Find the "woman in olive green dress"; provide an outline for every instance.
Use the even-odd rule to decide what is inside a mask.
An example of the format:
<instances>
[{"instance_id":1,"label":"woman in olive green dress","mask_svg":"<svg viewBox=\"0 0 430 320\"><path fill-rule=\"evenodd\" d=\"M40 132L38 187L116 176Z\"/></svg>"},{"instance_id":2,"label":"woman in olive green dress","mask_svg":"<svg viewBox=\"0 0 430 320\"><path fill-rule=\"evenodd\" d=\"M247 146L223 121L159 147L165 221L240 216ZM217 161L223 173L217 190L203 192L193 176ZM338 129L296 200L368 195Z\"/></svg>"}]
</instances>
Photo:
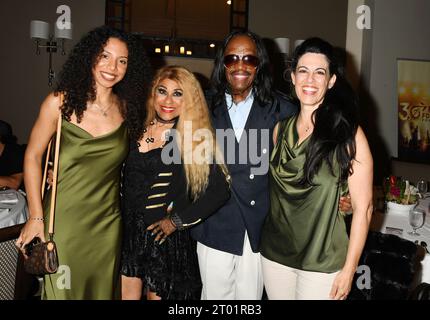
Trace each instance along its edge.
<instances>
[{"instance_id":1,"label":"woman in olive green dress","mask_svg":"<svg viewBox=\"0 0 430 320\"><path fill-rule=\"evenodd\" d=\"M55 217L55 231L54 240L57 246L60 266L57 273L45 276L42 299L111 299L120 298L119 268L122 224L119 201L120 171L128 150L128 136L134 137L142 122L139 115L144 98L144 88L147 64L140 46L130 35L107 27L99 27L86 34L74 49L63 68L57 88L42 104L39 115L32 130L25 157L25 182L29 203L30 217L16 243L22 250L35 236L45 240L48 226L49 193L43 205L40 193L42 156L56 127L60 112L62 116L62 126Z\"/></svg>"},{"instance_id":2,"label":"woman in olive green dress","mask_svg":"<svg viewBox=\"0 0 430 320\"><path fill-rule=\"evenodd\" d=\"M350 291L352 281L366 238L372 211L372 185L373 167L372 158L366 138L355 117L355 99L352 91L339 73L334 59L332 46L320 38L313 38L305 41L297 48L293 58L291 75L296 95L300 102L300 113L279 123L274 130L275 147L271 156L270 171L270 183L271 209L263 227L261 247L264 282L269 299L345 299ZM349 240L343 215L338 207L339 198L349 190L352 199L353 216Z\"/></svg>"}]
</instances>

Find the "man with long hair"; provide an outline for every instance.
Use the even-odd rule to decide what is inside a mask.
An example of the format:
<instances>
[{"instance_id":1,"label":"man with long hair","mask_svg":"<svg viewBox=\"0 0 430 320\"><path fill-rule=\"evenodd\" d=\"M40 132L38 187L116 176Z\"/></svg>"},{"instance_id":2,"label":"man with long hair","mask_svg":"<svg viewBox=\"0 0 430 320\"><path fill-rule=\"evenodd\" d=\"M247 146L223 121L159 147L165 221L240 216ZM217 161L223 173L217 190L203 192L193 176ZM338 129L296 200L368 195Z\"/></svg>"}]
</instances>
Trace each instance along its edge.
<instances>
[{"instance_id":1,"label":"man with long hair","mask_svg":"<svg viewBox=\"0 0 430 320\"><path fill-rule=\"evenodd\" d=\"M193 236L198 242L197 248L201 275L203 284L202 299L226 299L235 300L248 299L257 300L262 298L263 286L259 250L260 232L269 207L268 181L267 172L270 152L272 148L272 138L273 129L277 121L295 113L298 109L273 89L267 52L260 38L252 32L235 31L228 35L216 58L212 78L213 89L207 96L208 104L212 114L213 125L217 131L218 142L224 147L224 155L232 180L232 195L229 201L214 214L202 223L191 230ZM223 132L223 138L219 139L218 132Z\"/></svg>"}]
</instances>

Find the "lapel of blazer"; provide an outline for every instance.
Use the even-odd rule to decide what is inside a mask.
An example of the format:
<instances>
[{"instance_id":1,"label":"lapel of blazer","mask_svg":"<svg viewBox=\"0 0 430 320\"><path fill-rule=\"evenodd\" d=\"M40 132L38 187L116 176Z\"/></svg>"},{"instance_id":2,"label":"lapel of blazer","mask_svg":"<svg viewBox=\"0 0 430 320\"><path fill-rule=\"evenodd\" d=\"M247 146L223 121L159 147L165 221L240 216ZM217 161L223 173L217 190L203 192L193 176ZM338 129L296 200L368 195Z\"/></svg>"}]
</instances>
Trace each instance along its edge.
<instances>
[{"instance_id":1,"label":"lapel of blazer","mask_svg":"<svg viewBox=\"0 0 430 320\"><path fill-rule=\"evenodd\" d=\"M224 100L222 104L220 104L215 108L214 113L214 123L215 129L233 129L233 126L230 117L228 113L228 109L225 100Z\"/></svg>"}]
</instances>

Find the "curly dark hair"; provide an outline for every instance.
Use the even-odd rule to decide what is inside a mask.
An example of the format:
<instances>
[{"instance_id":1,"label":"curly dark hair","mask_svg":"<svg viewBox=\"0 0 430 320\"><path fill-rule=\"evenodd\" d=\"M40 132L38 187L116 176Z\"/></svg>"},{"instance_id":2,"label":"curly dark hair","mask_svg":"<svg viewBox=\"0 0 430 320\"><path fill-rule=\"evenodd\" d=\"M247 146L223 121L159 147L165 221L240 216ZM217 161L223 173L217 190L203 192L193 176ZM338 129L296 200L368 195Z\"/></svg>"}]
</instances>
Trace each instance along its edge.
<instances>
[{"instance_id":1,"label":"curly dark hair","mask_svg":"<svg viewBox=\"0 0 430 320\"><path fill-rule=\"evenodd\" d=\"M63 67L55 91L57 95L60 92L64 93L64 102L62 108L62 113L64 118L69 121L72 114L75 113L78 123L82 120L83 114L86 109L87 101L94 101L96 97L95 80L94 82L92 71L109 38L115 38L121 40L127 45L128 53L128 64L127 71L123 79L113 87L113 91L119 99L121 104L121 112L125 120L131 140L139 140L142 130L145 108L146 91L150 83L152 72L151 67L143 46L143 42L138 37L107 26L102 26L96 28L85 35L73 49Z\"/></svg>"},{"instance_id":2,"label":"curly dark hair","mask_svg":"<svg viewBox=\"0 0 430 320\"><path fill-rule=\"evenodd\" d=\"M273 85L273 80L270 67L270 63L268 54L263 42L258 35L250 31L232 31L225 39L222 46L218 51L215 60L214 67L211 78L211 83L215 90L216 91L215 96L214 106L219 105L225 98L225 92L229 92L229 86L225 74L224 62L223 62L225 50L231 39L237 36L247 36L255 43L259 60L259 64L253 85L255 99L259 101L263 105L272 102L274 98Z\"/></svg>"}]
</instances>

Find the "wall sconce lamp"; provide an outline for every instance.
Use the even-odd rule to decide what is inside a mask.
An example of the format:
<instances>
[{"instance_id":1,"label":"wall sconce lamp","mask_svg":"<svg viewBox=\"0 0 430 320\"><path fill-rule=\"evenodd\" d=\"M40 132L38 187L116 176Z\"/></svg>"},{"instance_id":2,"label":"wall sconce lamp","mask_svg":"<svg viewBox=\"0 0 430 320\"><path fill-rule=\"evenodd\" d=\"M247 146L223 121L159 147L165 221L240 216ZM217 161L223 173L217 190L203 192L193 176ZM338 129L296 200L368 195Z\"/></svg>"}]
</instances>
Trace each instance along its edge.
<instances>
[{"instance_id":1,"label":"wall sconce lamp","mask_svg":"<svg viewBox=\"0 0 430 320\"><path fill-rule=\"evenodd\" d=\"M275 38L274 40L280 53L286 56L289 56L289 52L290 40L289 38Z\"/></svg>"},{"instance_id":2,"label":"wall sconce lamp","mask_svg":"<svg viewBox=\"0 0 430 320\"><path fill-rule=\"evenodd\" d=\"M56 53L57 49L61 49L61 54L64 55L66 54L65 49L65 40L67 39L72 40L72 27L70 23L70 28L59 29L56 23L55 28L54 35L50 34L49 28L49 23L42 21L37 20L33 20L30 24L30 36L36 43L36 54L39 55L40 53L40 48L46 48L46 50L49 54L49 62L48 81L48 85L52 86L53 79L55 78L55 72L52 67L52 53ZM42 40L46 40L46 44L42 44ZM61 40L59 44L57 44L57 40Z\"/></svg>"},{"instance_id":3,"label":"wall sconce lamp","mask_svg":"<svg viewBox=\"0 0 430 320\"><path fill-rule=\"evenodd\" d=\"M279 53L283 54L285 58L285 60L289 60L290 56L290 39L288 38L275 38L274 41L276 44L279 51ZM296 40L294 43L294 48L292 48L293 52L304 40Z\"/></svg>"}]
</instances>

